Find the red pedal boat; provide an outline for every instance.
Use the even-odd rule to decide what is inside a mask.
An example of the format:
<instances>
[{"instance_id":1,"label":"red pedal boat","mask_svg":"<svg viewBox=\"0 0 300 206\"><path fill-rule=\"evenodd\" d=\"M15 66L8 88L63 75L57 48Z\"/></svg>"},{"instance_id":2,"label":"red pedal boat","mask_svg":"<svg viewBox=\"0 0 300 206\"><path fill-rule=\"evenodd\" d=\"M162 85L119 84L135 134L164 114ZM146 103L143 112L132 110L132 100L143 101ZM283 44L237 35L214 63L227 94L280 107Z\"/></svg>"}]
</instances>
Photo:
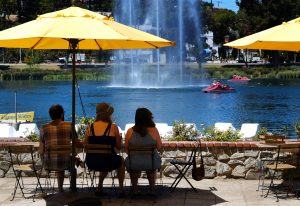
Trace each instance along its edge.
<instances>
[{"instance_id":1,"label":"red pedal boat","mask_svg":"<svg viewBox=\"0 0 300 206\"><path fill-rule=\"evenodd\" d=\"M227 81L231 81L240 82L238 81L242 82L245 82L251 80L251 79L245 76L235 75L233 75L231 79Z\"/></svg>"},{"instance_id":2,"label":"red pedal boat","mask_svg":"<svg viewBox=\"0 0 300 206\"><path fill-rule=\"evenodd\" d=\"M201 90L205 93L220 93L235 92L235 89L225 84L222 84L220 82L214 83L213 84Z\"/></svg>"}]
</instances>

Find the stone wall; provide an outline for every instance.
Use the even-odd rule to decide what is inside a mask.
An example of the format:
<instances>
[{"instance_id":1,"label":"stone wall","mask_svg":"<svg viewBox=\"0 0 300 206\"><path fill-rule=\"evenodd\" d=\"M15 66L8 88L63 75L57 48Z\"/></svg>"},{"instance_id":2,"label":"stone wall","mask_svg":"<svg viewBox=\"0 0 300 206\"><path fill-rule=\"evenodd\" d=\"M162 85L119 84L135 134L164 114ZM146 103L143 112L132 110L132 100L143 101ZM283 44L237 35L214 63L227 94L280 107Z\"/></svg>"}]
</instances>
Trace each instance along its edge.
<instances>
[{"instance_id":1,"label":"stone wall","mask_svg":"<svg viewBox=\"0 0 300 206\"><path fill-rule=\"evenodd\" d=\"M263 147L257 142L202 142L201 147L203 159L205 166L205 177L208 178L222 177L227 178L242 178L251 180L259 178L259 167L262 163L261 159L274 159L276 155L276 151L274 147ZM175 167L170 164L170 161L174 159L187 159L190 155L193 148L198 147L197 143L193 142L163 142L163 147L161 151L162 163L160 174L167 177L175 177L179 174ZM9 145L9 142L4 145L0 146L0 177L14 177L13 172L9 162L10 161L8 152L5 146ZM30 158L29 154L25 154L20 157L22 162L26 162ZM34 156L38 166L41 166L41 161L37 152ZM83 173L83 169L78 166L77 171L79 176ZM186 175L191 176L191 167ZM197 162L200 163L200 155L198 155ZM83 159L83 154L77 155ZM122 154L125 159L126 154ZM30 173L25 175L31 176ZM16 144L22 144L21 142Z\"/></svg>"}]
</instances>

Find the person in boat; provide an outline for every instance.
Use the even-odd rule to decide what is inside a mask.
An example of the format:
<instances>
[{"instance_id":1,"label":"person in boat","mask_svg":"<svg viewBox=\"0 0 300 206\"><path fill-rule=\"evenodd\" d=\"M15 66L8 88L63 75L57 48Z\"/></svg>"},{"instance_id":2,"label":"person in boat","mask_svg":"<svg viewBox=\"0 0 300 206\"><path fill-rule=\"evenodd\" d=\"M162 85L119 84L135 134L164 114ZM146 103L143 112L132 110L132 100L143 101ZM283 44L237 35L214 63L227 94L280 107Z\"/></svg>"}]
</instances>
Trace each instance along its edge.
<instances>
[{"instance_id":1,"label":"person in boat","mask_svg":"<svg viewBox=\"0 0 300 206\"><path fill-rule=\"evenodd\" d=\"M212 84L213 86L217 85L217 81L215 80L214 79Z\"/></svg>"},{"instance_id":2,"label":"person in boat","mask_svg":"<svg viewBox=\"0 0 300 206\"><path fill-rule=\"evenodd\" d=\"M69 155L61 154L55 154L51 155L51 150L50 153L50 157L47 152L47 148L52 145L71 145L72 136L75 136L77 140L77 134L72 126L71 122L64 122L64 110L62 106L58 104L50 106L49 113L50 117L52 121L42 126L40 134L39 152L43 161L45 169L54 170L56 171L58 184L58 191L63 193L64 172L66 168L69 168L70 162L71 159Z\"/></svg>"},{"instance_id":3,"label":"person in boat","mask_svg":"<svg viewBox=\"0 0 300 206\"><path fill-rule=\"evenodd\" d=\"M236 74L235 72L234 75L233 74L232 79L240 79L241 77L241 76Z\"/></svg>"},{"instance_id":4,"label":"person in boat","mask_svg":"<svg viewBox=\"0 0 300 206\"><path fill-rule=\"evenodd\" d=\"M158 150L160 150L162 145L161 139L158 131L155 125L151 111L146 108L137 108L135 116L135 125L126 132L125 139L125 152L128 153L129 146L134 146L153 145L156 149L154 155L154 162L149 161L145 161L145 155L134 155L134 157L131 157L130 162L128 157L125 159L126 169L138 167L136 170L146 171L147 176L149 183L150 189L150 193L154 195L154 190L156 175L156 170L161 167L161 158L158 153ZM132 190L133 194L138 193L138 179L142 173L138 172L133 172L129 171L132 185Z\"/></svg>"},{"instance_id":5,"label":"person in boat","mask_svg":"<svg viewBox=\"0 0 300 206\"><path fill-rule=\"evenodd\" d=\"M115 150L121 150L122 144L122 138L119 131L118 126L112 122L112 115L115 109L107 103L103 102L96 105L96 115L95 122L88 127L84 142L85 145L89 143L89 137L104 138L113 138L115 141ZM100 169L106 168L108 167L117 170L117 175L119 183L119 196L124 197L125 195L123 185L125 174L125 167L123 158L119 155L115 153L113 156L112 161L110 158L108 165L99 165ZM99 179L98 187L96 190L96 195L103 195L103 182L108 173L109 172L100 172Z\"/></svg>"}]
</instances>

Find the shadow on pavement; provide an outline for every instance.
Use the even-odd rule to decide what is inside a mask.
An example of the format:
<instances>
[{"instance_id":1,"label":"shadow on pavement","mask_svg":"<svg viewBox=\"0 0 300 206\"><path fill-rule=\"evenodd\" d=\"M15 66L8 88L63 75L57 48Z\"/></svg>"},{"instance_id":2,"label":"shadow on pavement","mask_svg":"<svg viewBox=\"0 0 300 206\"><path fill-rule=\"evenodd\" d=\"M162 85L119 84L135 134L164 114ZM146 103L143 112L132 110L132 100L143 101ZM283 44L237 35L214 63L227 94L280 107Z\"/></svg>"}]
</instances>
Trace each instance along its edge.
<instances>
[{"instance_id":1,"label":"shadow on pavement","mask_svg":"<svg viewBox=\"0 0 300 206\"><path fill-rule=\"evenodd\" d=\"M168 187L162 186L157 188L155 195L147 193L146 189L142 187L140 193L136 195L132 195L128 192L125 198L119 198L115 191L111 189L107 188L108 193L104 196L100 197L95 196L94 192L79 191L81 192L67 192L56 194L50 195L45 198L46 204L48 206L82 206L86 205L89 206L110 205L121 205L125 204L142 205L151 203L158 203L161 205L165 204L168 205L205 205L207 206L219 204L227 201L221 198L214 193L218 190L215 188L210 188L210 190L203 190L197 189L197 192L196 192L189 188L176 188L174 192L170 192ZM125 190L129 191L129 187Z\"/></svg>"}]
</instances>

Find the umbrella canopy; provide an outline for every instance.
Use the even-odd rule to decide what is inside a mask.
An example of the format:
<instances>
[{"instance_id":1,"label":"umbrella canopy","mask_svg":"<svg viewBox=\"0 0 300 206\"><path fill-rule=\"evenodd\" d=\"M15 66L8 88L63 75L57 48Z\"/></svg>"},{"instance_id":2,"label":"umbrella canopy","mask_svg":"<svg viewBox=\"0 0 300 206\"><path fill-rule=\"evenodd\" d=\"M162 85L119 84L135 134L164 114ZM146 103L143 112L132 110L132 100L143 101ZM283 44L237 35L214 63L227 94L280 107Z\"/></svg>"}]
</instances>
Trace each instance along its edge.
<instances>
[{"instance_id":1,"label":"umbrella canopy","mask_svg":"<svg viewBox=\"0 0 300 206\"><path fill-rule=\"evenodd\" d=\"M0 32L0 47L17 48L42 49L70 49L72 53L72 112L72 124L75 125L75 54L78 49L95 50L126 49L137 49L158 48L170 46L174 46L175 42L170 41L116 22L111 18L106 17L97 13L77 7L69 7L69 8L54 12L38 16L37 19ZM74 192L76 189L75 151L75 137L72 138L72 150L71 179L71 188Z\"/></svg>"},{"instance_id":2,"label":"umbrella canopy","mask_svg":"<svg viewBox=\"0 0 300 206\"><path fill-rule=\"evenodd\" d=\"M69 8L54 12L38 16L37 19L9 29L0 32L0 47L20 48L41 49L69 49L69 44L68 39L78 39L79 41L76 49L97 50L124 49L159 48L169 46L174 46L175 43L125 25L115 22L113 19L88 10L77 7L69 7Z\"/></svg>"},{"instance_id":3,"label":"umbrella canopy","mask_svg":"<svg viewBox=\"0 0 300 206\"><path fill-rule=\"evenodd\" d=\"M253 49L274 50L278 50L293 51L297 52L300 51L300 35L299 37L300 29L300 17L295 19L288 22L284 22L280 25L262 31L242 38L225 44L223 45L227 46L240 49Z\"/></svg>"}]
</instances>

